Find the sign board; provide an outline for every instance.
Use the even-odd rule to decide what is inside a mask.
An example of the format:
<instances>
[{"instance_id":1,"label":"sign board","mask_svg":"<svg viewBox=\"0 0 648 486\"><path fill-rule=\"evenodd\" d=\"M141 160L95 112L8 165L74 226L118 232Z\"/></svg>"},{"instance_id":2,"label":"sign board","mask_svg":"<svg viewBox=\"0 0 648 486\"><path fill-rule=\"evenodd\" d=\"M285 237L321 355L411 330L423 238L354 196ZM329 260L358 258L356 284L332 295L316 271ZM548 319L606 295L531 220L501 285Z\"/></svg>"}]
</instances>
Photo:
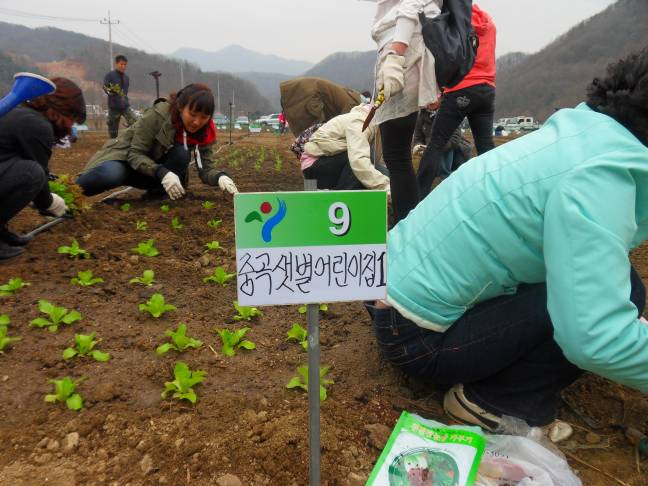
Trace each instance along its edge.
<instances>
[{"instance_id":1,"label":"sign board","mask_svg":"<svg viewBox=\"0 0 648 486\"><path fill-rule=\"evenodd\" d=\"M386 297L387 196L385 191L318 191L312 192L254 193L237 194L234 199L236 244L238 301L242 305L273 305L381 299Z\"/></svg>"}]
</instances>

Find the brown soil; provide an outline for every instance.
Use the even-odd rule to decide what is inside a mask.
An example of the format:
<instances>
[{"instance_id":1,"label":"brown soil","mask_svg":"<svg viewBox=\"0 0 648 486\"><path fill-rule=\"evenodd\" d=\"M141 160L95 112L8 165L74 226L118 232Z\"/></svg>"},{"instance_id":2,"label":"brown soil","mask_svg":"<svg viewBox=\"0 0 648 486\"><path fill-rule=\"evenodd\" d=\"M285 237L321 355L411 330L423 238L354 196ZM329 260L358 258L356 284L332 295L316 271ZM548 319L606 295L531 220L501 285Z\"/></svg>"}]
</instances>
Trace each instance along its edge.
<instances>
[{"instance_id":1,"label":"brown soil","mask_svg":"<svg viewBox=\"0 0 648 486\"><path fill-rule=\"evenodd\" d=\"M188 197L163 215L160 201L140 201L134 193L123 197L133 204L130 212L119 211L119 204L95 203L92 209L38 237L21 258L0 265L0 283L19 276L33 284L11 297L0 300L0 312L11 315L13 333L24 338L0 358L0 485L74 485L213 484L226 473L234 474L246 485L307 485L308 471L307 396L284 386L307 357L300 346L285 342L286 332L294 322L306 323L296 306L264 308L262 317L250 323L249 337L258 349L227 358L222 355L215 328L239 326L232 321L235 285L223 289L201 281L217 265L235 269L232 199L200 183L194 175ZM326 485L363 484L380 452L380 424L391 428L403 408L445 422L440 403L442 392L403 376L380 358L368 317L359 303L333 305L321 322L322 362L332 366L329 399L322 404L322 478ZM633 450L614 425L624 423L648 431L648 400L638 393L588 375L566 391L563 418L579 426L564 450L634 486L647 485L648 463L638 473ZM227 168L242 191L300 190L302 186L300 172L288 146L291 138L265 134L242 137L220 153L226 166L234 149L244 156L239 168ZM180 359L208 373L205 382L195 388L200 398L196 406L160 398L164 383L171 380L173 364ZM28 326L37 315L38 298L81 311L83 320L54 334ZM42 401L51 388L47 380L66 376L87 378L79 387L86 407L79 413ZM75 174L103 140L103 135L84 134L72 150L58 151L51 165L54 172ZM114 356L108 364L81 359L64 362L60 353L73 342L73 334L94 332L103 340L99 348ZM163 331L187 322L190 335L206 343L201 349L158 357L153 350L164 341ZM138 311L138 304L159 291L178 309L156 321ZM91 260L73 261L55 251L74 238L93 255ZM91 269L106 282L86 289L70 285L70 278L83 269ZM610 478L571 460L586 485L612 485ZM135 258L130 249L147 238L154 238L161 255ZM148 268L155 270L157 284L150 289L127 284ZM12 225L18 230L29 230L43 220L28 209ZM648 279L648 248L642 248L633 256L643 277ZM204 243L218 240L228 251L204 255ZM64 438L75 431L80 435L79 446L66 451ZM266 147L266 160L259 172L253 168L260 146ZM282 171L274 170L273 148L284 158ZM170 226L171 217L178 216L185 227L175 232ZM600 443L592 445L586 440L588 430L600 435ZM205 224L212 217L224 220L216 231ZM136 220L147 220L148 231L135 231ZM213 209L203 210L201 202L208 199L217 203Z\"/></svg>"}]
</instances>

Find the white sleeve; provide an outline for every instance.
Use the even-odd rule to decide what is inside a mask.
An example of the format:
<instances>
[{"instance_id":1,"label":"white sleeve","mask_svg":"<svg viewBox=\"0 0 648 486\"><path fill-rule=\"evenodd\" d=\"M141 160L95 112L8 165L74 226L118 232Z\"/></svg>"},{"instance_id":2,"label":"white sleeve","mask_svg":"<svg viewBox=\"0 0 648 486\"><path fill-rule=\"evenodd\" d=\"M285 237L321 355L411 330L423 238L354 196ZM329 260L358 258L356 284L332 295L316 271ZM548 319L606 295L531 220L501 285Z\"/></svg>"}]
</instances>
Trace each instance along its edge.
<instances>
[{"instance_id":1,"label":"white sleeve","mask_svg":"<svg viewBox=\"0 0 648 486\"><path fill-rule=\"evenodd\" d=\"M417 27L419 12L424 12L427 17L434 17L440 13L440 9L444 0L401 0L397 10L395 31L394 35L393 42L400 42L409 45L412 35Z\"/></svg>"}]
</instances>

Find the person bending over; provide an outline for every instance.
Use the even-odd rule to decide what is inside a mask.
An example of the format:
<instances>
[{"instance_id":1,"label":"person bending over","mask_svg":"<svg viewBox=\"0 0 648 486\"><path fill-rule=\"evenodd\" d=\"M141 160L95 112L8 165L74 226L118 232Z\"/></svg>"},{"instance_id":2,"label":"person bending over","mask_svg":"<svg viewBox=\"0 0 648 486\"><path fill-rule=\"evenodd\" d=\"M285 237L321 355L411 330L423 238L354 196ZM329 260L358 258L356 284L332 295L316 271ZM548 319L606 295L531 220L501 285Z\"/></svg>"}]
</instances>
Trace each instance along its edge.
<instances>
[{"instance_id":1,"label":"person bending over","mask_svg":"<svg viewBox=\"0 0 648 486\"><path fill-rule=\"evenodd\" d=\"M372 163L371 152L371 145L375 138L377 130L376 126L370 126L363 133L362 126L370 109L370 105L361 105L352 109L350 113L338 116L321 126L311 134L308 140L303 146L303 152L300 158L304 178L317 180L318 189L342 190L373 189L389 191L389 178L380 170Z\"/></svg>"},{"instance_id":2,"label":"person bending over","mask_svg":"<svg viewBox=\"0 0 648 486\"><path fill-rule=\"evenodd\" d=\"M17 256L24 252L22 247L28 243L29 239L8 230L8 222L31 202L43 213L57 217L65 214L67 207L62 198L50 192L48 183L49 165L53 147L59 140L69 136L74 123L84 123L86 114L84 98L81 89L67 78L54 78L55 92L24 103L0 119L0 260Z\"/></svg>"},{"instance_id":3,"label":"person bending over","mask_svg":"<svg viewBox=\"0 0 648 486\"><path fill-rule=\"evenodd\" d=\"M151 108L135 123L114 140L109 140L92 158L76 182L82 189L84 194L90 196L124 185L148 190L153 194L167 194L173 200L184 197L188 176L188 169L193 151L201 180L208 185L219 186L222 190L231 194L238 192L233 180L224 172L217 169L213 157L213 148L216 138L216 130L212 119L214 111L214 97L208 86L201 84L190 84L177 93L171 95L169 101L160 101Z\"/></svg>"},{"instance_id":4,"label":"person bending over","mask_svg":"<svg viewBox=\"0 0 648 486\"><path fill-rule=\"evenodd\" d=\"M560 392L586 370L648 394L648 325L640 318L645 308L645 287L629 261L629 252L648 238L648 49L609 66L607 78L595 79L589 87L586 103L556 112L539 130L468 161L424 199L408 217L389 232L387 300L368 308L373 315L376 338L385 356L405 373L451 387L443 399L446 413L457 420L495 431L504 415L524 419L531 427L549 425L557 413Z\"/></svg>"}]
</instances>

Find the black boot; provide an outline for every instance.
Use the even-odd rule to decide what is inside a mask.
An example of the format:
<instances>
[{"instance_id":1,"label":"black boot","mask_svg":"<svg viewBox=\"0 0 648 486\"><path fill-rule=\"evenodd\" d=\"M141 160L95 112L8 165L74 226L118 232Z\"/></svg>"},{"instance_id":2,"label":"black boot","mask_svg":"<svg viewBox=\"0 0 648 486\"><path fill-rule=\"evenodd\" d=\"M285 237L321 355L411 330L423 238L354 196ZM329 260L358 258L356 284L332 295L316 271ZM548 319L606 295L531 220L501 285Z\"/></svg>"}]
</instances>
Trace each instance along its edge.
<instances>
[{"instance_id":1,"label":"black boot","mask_svg":"<svg viewBox=\"0 0 648 486\"><path fill-rule=\"evenodd\" d=\"M17 256L23 253L24 249L20 247L10 245L0 240L0 260L6 260Z\"/></svg>"},{"instance_id":2,"label":"black boot","mask_svg":"<svg viewBox=\"0 0 648 486\"><path fill-rule=\"evenodd\" d=\"M12 246L25 246L33 238L22 235L19 235L8 230L7 226L3 226L5 227L0 227L0 241L8 244Z\"/></svg>"}]
</instances>

